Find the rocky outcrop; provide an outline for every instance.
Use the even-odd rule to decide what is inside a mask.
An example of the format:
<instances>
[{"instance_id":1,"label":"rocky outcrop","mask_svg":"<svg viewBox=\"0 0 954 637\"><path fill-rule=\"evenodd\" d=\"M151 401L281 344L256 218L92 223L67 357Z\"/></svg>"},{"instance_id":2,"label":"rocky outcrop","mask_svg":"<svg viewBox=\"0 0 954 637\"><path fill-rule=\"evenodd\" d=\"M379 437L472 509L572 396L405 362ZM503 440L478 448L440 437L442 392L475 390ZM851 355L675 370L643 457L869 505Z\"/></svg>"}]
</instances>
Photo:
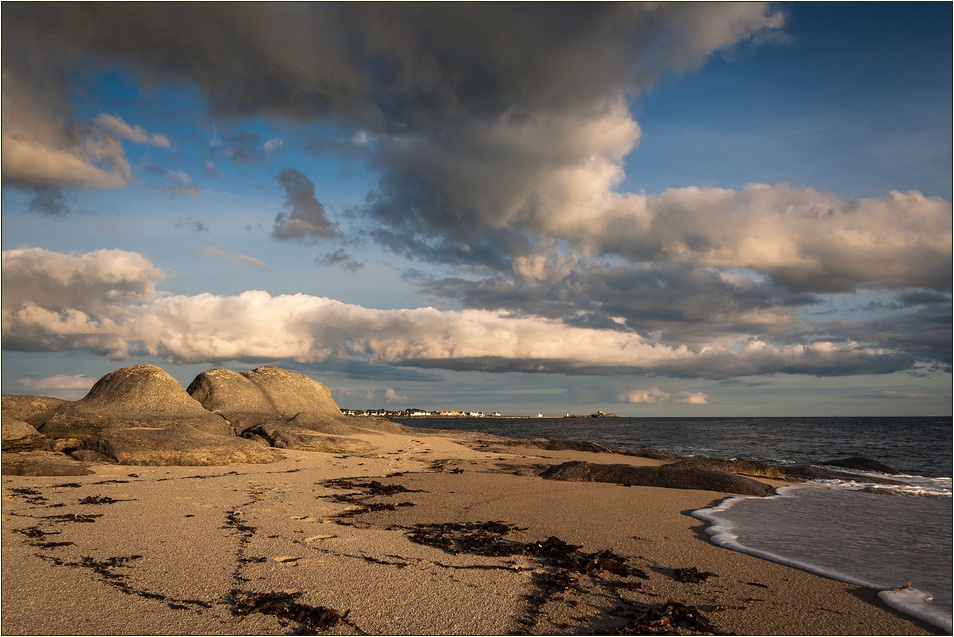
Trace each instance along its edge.
<instances>
[{"instance_id":1,"label":"rocky outcrop","mask_svg":"<svg viewBox=\"0 0 954 637\"><path fill-rule=\"evenodd\" d=\"M823 461L817 464L826 465L858 470L883 473L891 475L899 475L901 472L891 467L869 458L861 457L850 457Z\"/></svg>"},{"instance_id":2,"label":"rocky outcrop","mask_svg":"<svg viewBox=\"0 0 954 637\"><path fill-rule=\"evenodd\" d=\"M207 370L196 377L187 389L188 393L206 409L222 416L239 432L261 424L291 424L299 428L335 435L349 433L349 419L342 415L326 386L304 375L270 366L265 366L250 371L238 372L222 369Z\"/></svg>"},{"instance_id":3,"label":"rocky outcrop","mask_svg":"<svg viewBox=\"0 0 954 637\"><path fill-rule=\"evenodd\" d=\"M84 441L83 450L95 452L122 465L153 466L180 465L197 466L224 465L234 463L263 464L285 459L281 453L250 440L234 436L225 436L207 433L186 425L177 425L172 427L161 429L150 428L104 429Z\"/></svg>"},{"instance_id":4,"label":"rocky outcrop","mask_svg":"<svg viewBox=\"0 0 954 637\"><path fill-rule=\"evenodd\" d=\"M104 375L83 399L61 405L39 430L49 438L86 438L103 430L141 427L164 428L186 425L210 434L233 436L234 432L225 419L206 410L184 390L180 383L158 366L144 364L119 369Z\"/></svg>"},{"instance_id":5,"label":"rocky outcrop","mask_svg":"<svg viewBox=\"0 0 954 637\"><path fill-rule=\"evenodd\" d=\"M35 428L39 428L52 416L55 411L70 402L62 399L46 396L3 394L2 399L2 410L3 416L22 421L31 425Z\"/></svg>"},{"instance_id":6,"label":"rocky outcrop","mask_svg":"<svg viewBox=\"0 0 954 637\"><path fill-rule=\"evenodd\" d=\"M2 418L2 451L6 452L45 449L49 441L31 425L23 421L8 417L5 413Z\"/></svg>"},{"instance_id":7,"label":"rocky outcrop","mask_svg":"<svg viewBox=\"0 0 954 637\"><path fill-rule=\"evenodd\" d=\"M576 482L603 482L629 485L684 489L703 490L754 496L765 496L773 493L773 488L766 484L744 477L715 470L693 467L679 467L668 465L657 467L639 467L621 464L604 465L585 462L573 461L554 466L540 475L546 479Z\"/></svg>"},{"instance_id":8,"label":"rocky outcrop","mask_svg":"<svg viewBox=\"0 0 954 637\"><path fill-rule=\"evenodd\" d=\"M679 467L690 467L714 470L737 475L752 476L780 480L786 480L785 476L777 468L767 464L755 461L726 460L701 456L695 456L684 459L666 466Z\"/></svg>"},{"instance_id":9,"label":"rocky outcrop","mask_svg":"<svg viewBox=\"0 0 954 637\"><path fill-rule=\"evenodd\" d=\"M369 442L356 438L345 436L324 434L293 426L278 424L263 424L246 429L242 435L251 438L260 438L273 447L317 452L359 454L374 450L378 447Z\"/></svg>"},{"instance_id":10,"label":"rocky outcrop","mask_svg":"<svg viewBox=\"0 0 954 637\"><path fill-rule=\"evenodd\" d=\"M34 476L66 476L89 475L94 473L86 463L78 462L62 453L47 451L32 451L20 453L2 453L2 475Z\"/></svg>"}]
</instances>

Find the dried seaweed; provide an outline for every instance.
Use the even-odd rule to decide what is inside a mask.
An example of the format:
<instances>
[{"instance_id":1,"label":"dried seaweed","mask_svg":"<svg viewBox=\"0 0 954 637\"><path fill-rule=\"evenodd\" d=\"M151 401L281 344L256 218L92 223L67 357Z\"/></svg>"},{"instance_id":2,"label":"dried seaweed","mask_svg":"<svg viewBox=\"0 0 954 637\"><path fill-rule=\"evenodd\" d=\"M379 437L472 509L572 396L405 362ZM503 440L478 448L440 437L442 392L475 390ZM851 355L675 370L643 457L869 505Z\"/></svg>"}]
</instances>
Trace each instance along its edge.
<instances>
[{"instance_id":1,"label":"dried seaweed","mask_svg":"<svg viewBox=\"0 0 954 637\"><path fill-rule=\"evenodd\" d=\"M304 630L303 634L316 634L347 622L348 611L343 614L323 606L312 606L296 601L302 593L285 591L261 593L256 593L240 597L241 593L237 591L232 591L235 602L234 614L238 616L245 616L255 613L276 616L283 620L298 622Z\"/></svg>"}]
</instances>

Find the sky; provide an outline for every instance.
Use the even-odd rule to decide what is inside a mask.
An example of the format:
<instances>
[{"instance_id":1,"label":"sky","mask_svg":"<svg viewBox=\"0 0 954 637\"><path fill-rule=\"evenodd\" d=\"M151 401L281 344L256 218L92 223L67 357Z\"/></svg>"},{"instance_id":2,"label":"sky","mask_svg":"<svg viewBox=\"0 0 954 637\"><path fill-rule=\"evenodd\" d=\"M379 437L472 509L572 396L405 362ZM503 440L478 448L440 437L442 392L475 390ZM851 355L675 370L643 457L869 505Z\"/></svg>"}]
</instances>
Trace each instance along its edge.
<instances>
[{"instance_id":1,"label":"sky","mask_svg":"<svg viewBox=\"0 0 954 637\"><path fill-rule=\"evenodd\" d=\"M2 391L79 399L101 375L125 365L156 363L186 386L204 369L277 365L327 384L339 406L475 410L520 415L609 412L624 416L952 415L952 7L951 3L402 4L327 3L41 4L2 3Z\"/></svg>"}]
</instances>

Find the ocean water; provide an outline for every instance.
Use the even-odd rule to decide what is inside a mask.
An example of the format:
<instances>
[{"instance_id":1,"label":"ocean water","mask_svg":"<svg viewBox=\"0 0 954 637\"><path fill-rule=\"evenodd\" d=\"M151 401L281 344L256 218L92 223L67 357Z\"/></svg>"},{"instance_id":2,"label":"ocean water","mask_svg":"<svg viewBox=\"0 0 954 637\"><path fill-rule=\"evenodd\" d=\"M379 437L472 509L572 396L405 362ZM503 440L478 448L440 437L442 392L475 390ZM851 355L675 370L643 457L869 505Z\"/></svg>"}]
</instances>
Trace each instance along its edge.
<instances>
[{"instance_id":1,"label":"ocean water","mask_svg":"<svg viewBox=\"0 0 954 637\"><path fill-rule=\"evenodd\" d=\"M952 520L954 513L952 494L952 419L943 417L861 418L561 418L397 419L410 426L477 431L514 438L544 438L566 440L585 440L631 449L648 447L680 454L760 461L772 464L804 463L821 464L826 460L855 456L873 458L903 473L886 477L903 481L904 485L888 486L871 481L880 474L853 471L856 479L816 481L816 486L788 486L769 498L734 497L692 515L710 523L707 532L719 545L843 581L880 589L879 597L891 606L951 633L954 598L952 591Z\"/></svg>"}]
</instances>

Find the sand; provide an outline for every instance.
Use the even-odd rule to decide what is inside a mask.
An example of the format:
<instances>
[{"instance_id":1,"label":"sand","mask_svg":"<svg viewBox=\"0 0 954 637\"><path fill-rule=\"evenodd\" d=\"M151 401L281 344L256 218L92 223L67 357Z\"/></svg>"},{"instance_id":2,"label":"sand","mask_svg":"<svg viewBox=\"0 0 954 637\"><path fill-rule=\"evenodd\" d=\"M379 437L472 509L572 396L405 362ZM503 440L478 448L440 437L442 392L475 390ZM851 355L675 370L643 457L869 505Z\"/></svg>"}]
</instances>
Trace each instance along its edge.
<instances>
[{"instance_id":1,"label":"sand","mask_svg":"<svg viewBox=\"0 0 954 637\"><path fill-rule=\"evenodd\" d=\"M711 505L730 495L713 492L543 480L531 468L573 460L658 465L660 461L626 456L480 445L467 434L361 435L379 448L361 456L283 450L285 461L261 465L237 464L218 467L148 467L97 465L95 475L76 477L2 477L2 633L7 634L284 634L311 631L330 634L543 634L609 632L638 623L689 634L696 631L747 634L938 634L934 628L888 609L871 591L714 546L691 511ZM583 568L569 568L553 553L486 555L451 550L463 536L482 535L506 547L559 546L564 542L581 547L562 556L585 556ZM423 536L449 538L444 548L411 541L420 524ZM372 481L407 489L390 495L370 495ZM704 581L679 581L676 568L703 573ZM391 510L359 511L376 504L392 504ZM663 612L676 613L678 620L659 619ZM475 526L490 521L504 521L504 526Z\"/></svg>"}]
</instances>

